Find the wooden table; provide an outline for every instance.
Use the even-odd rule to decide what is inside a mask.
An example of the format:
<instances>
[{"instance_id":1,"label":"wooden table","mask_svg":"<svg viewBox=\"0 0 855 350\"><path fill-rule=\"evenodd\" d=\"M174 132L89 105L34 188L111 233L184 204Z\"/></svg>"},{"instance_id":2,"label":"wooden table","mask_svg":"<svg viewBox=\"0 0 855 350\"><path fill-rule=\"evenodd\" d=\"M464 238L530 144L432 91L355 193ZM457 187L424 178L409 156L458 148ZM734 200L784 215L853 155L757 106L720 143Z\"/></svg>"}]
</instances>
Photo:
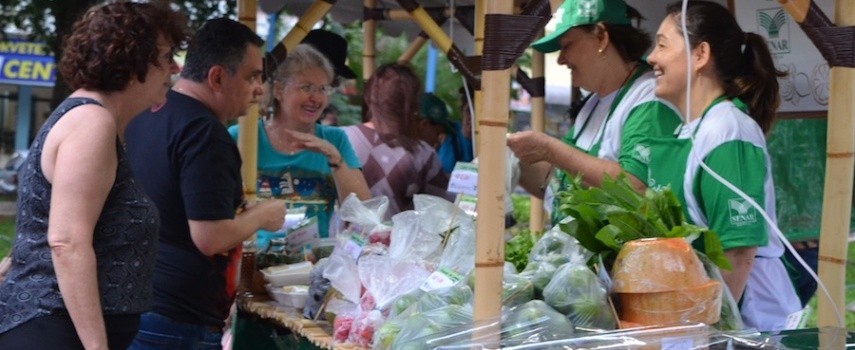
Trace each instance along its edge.
<instances>
[{"instance_id":1,"label":"wooden table","mask_svg":"<svg viewBox=\"0 0 855 350\"><path fill-rule=\"evenodd\" d=\"M239 312L247 313L256 316L265 321L286 329L301 338L301 347L306 348L341 350L361 350L364 348L351 344L333 344L332 327L328 321L317 321L304 319L297 309L281 306L263 293L240 295L236 300ZM235 333L236 342L235 350L239 350L240 335Z\"/></svg>"}]
</instances>

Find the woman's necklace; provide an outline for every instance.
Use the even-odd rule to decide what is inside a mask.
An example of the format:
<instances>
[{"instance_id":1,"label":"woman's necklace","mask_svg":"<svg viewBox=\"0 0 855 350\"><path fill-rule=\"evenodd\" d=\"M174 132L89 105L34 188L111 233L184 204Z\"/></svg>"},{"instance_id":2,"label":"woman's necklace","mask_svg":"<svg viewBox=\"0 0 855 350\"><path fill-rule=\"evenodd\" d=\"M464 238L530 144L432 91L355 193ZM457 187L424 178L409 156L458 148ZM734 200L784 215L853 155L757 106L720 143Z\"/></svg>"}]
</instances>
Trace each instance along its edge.
<instances>
[{"instance_id":1,"label":"woman's necklace","mask_svg":"<svg viewBox=\"0 0 855 350\"><path fill-rule=\"evenodd\" d=\"M271 124L265 123L265 129L266 133L271 145L275 150L279 152L290 156L295 155L297 151L290 148L288 144L287 139L280 131L277 131L282 127L278 127Z\"/></svg>"}]
</instances>

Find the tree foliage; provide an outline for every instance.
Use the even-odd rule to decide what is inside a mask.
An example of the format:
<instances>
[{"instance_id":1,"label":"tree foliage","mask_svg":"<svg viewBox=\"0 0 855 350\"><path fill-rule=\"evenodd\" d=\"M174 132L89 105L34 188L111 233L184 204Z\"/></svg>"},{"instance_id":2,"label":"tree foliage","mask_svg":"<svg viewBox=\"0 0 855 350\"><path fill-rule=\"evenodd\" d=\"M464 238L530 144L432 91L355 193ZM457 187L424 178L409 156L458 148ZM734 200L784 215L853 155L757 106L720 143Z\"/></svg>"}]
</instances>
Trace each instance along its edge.
<instances>
[{"instance_id":1,"label":"tree foliage","mask_svg":"<svg viewBox=\"0 0 855 350\"><path fill-rule=\"evenodd\" d=\"M62 55L61 48L63 39L70 29L73 23L91 6L106 2L105 0L0 0L0 24L4 30L4 35L10 35L7 31L11 30L29 40L45 42L58 63ZM191 22L191 28L198 28L206 19L224 16L234 17L238 0L172 0L172 6L186 15ZM67 96L70 92L62 81L62 77L57 74L53 100L54 106Z\"/></svg>"}]
</instances>

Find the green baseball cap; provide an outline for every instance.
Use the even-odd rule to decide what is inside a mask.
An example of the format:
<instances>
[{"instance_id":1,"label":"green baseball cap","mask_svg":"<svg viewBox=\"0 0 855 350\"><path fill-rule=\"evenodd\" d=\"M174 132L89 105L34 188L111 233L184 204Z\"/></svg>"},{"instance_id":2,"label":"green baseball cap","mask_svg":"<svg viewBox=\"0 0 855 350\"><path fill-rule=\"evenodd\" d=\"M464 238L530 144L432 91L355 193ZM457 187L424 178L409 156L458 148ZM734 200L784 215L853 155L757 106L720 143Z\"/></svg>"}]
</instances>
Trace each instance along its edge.
<instances>
[{"instance_id":1,"label":"green baseball cap","mask_svg":"<svg viewBox=\"0 0 855 350\"><path fill-rule=\"evenodd\" d=\"M450 128L449 114L447 104L433 93L424 93L420 99L420 116L429 120L435 124L442 125Z\"/></svg>"},{"instance_id":2,"label":"green baseball cap","mask_svg":"<svg viewBox=\"0 0 855 350\"><path fill-rule=\"evenodd\" d=\"M553 15L560 18L559 22L556 26L555 31L534 42L531 46L538 51L545 53L553 52L560 49L559 39L565 33L574 27L593 24L600 22L604 22L621 25L626 25L631 24L626 14L627 10L626 3L622 0L566 0Z\"/></svg>"}]
</instances>

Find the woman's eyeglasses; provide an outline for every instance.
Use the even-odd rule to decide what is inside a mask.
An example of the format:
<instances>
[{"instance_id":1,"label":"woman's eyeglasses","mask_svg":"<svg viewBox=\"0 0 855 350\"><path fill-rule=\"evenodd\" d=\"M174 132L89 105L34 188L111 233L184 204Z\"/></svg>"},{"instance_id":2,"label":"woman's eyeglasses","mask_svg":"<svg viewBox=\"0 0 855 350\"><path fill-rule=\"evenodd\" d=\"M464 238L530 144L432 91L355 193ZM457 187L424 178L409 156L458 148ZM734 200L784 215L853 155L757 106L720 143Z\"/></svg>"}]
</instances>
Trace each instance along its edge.
<instances>
[{"instance_id":1,"label":"woman's eyeglasses","mask_svg":"<svg viewBox=\"0 0 855 350\"><path fill-rule=\"evenodd\" d=\"M305 94L309 95L317 93L324 96L330 96L336 89L331 85L298 84L297 83L296 87Z\"/></svg>"}]
</instances>

